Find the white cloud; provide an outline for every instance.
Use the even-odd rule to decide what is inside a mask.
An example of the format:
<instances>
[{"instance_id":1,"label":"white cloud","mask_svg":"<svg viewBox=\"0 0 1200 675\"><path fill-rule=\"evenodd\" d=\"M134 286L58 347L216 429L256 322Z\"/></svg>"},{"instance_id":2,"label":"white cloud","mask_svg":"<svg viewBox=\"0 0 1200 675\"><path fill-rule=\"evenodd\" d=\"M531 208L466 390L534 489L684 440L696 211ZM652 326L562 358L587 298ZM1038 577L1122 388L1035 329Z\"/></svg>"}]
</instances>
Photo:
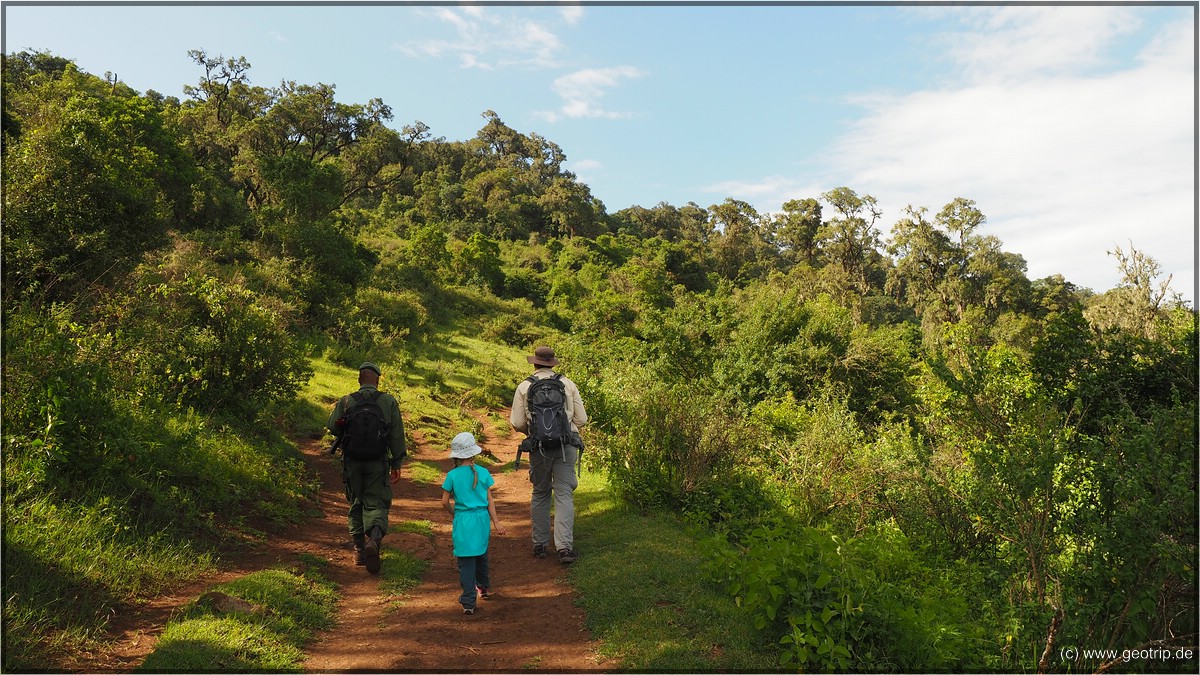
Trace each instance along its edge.
<instances>
[{"instance_id":1,"label":"white cloud","mask_svg":"<svg viewBox=\"0 0 1200 675\"><path fill-rule=\"evenodd\" d=\"M1030 279L1060 273L1073 282L1102 292L1118 283L1115 261L1105 251L1130 244L1158 260L1166 271L1175 273L1174 287L1192 299L1195 260L1194 119L1195 82L1193 25L1188 20L1168 27L1152 38L1134 65L1113 71L1105 56L1110 40L1130 24L1127 7L1001 7L982 14L980 30L949 37L946 42L963 67L964 79L952 86L902 95L860 97L867 114L832 145L831 183L850 186L876 196L884 210L885 235L906 204L929 207L934 213L956 196L973 199L990 220L984 231L1002 239L1005 249L1026 257Z\"/></svg>"},{"instance_id":2,"label":"white cloud","mask_svg":"<svg viewBox=\"0 0 1200 675\"><path fill-rule=\"evenodd\" d=\"M947 56L960 67L968 78L975 81L1020 80L1035 74L1051 74L1103 64L1105 50L1114 38L1139 28L1138 14L1130 7L1050 6L1006 6L1001 7L960 11L958 16L965 17L974 30L939 36L946 46Z\"/></svg>"},{"instance_id":3,"label":"white cloud","mask_svg":"<svg viewBox=\"0 0 1200 675\"><path fill-rule=\"evenodd\" d=\"M606 110L601 104L601 100L610 89L619 85L622 80L642 77L645 73L634 66L617 66L615 67L581 70L560 77L554 80L552 88L563 100L563 104L558 111L539 111L534 114L552 123L562 118L605 118L612 119L630 117L632 113Z\"/></svg>"},{"instance_id":4,"label":"white cloud","mask_svg":"<svg viewBox=\"0 0 1200 675\"><path fill-rule=\"evenodd\" d=\"M576 4L567 4L562 7L561 12L564 19L569 25L576 25L582 20L584 13L583 6Z\"/></svg>"},{"instance_id":5,"label":"white cloud","mask_svg":"<svg viewBox=\"0 0 1200 675\"><path fill-rule=\"evenodd\" d=\"M565 163L566 168L576 175L579 180L585 183L590 182L595 176L604 174L604 165L601 161L593 159L583 159L581 160L569 161Z\"/></svg>"},{"instance_id":6,"label":"white cloud","mask_svg":"<svg viewBox=\"0 0 1200 675\"><path fill-rule=\"evenodd\" d=\"M588 159L584 159L582 160L569 162L569 165L572 170L577 172L584 171L593 171L603 168L603 163L598 160Z\"/></svg>"},{"instance_id":7,"label":"white cloud","mask_svg":"<svg viewBox=\"0 0 1200 675\"><path fill-rule=\"evenodd\" d=\"M449 38L432 38L399 44L395 47L409 56L420 58L456 57L463 68L476 68L487 70L512 66L545 68L557 65L557 54L563 50L563 44L554 32L538 22L509 13L502 14L486 11L482 5L465 5L453 8L443 7L425 15L447 24L455 34Z\"/></svg>"}]
</instances>

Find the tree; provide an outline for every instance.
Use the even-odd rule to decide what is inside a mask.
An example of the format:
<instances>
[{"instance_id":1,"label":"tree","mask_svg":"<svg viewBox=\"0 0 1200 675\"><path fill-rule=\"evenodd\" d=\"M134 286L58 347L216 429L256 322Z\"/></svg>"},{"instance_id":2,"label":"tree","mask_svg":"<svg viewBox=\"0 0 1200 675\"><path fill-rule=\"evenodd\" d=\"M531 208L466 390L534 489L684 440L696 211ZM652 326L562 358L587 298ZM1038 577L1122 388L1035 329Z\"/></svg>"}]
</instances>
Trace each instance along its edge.
<instances>
[{"instance_id":1,"label":"tree","mask_svg":"<svg viewBox=\"0 0 1200 675\"><path fill-rule=\"evenodd\" d=\"M1170 290L1171 274L1161 281L1157 281L1161 274L1161 266L1156 260L1133 247L1131 242L1128 253L1118 246L1107 254L1116 257L1121 280L1117 287L1096 298L1089 306L1086 312L1087 319L1101 330L1119 329L1134 335L1151 339L1155 337L1157 321L1162 317L1168 304L1179 306L1183 304L1178 293ZM1167 302L1168 295L1174 299L1171 303Z\"/></svg>"},{"instance_id":2,"label":"tree","mask_svg":"<svg viewBox=\"0 0 1200 675\"><path fill-rule=\"evenodd\" d=\"M893 235L889 243L889 252L896 258L894 267L889 274L888 287L898 298L902 298L921 315L929 312L930 320L937 323L954 321L962 316L963 308L961 293L956 287L957 279L964 265L962 248L954 244L947 234L925 219L926 208L915 208L910 205L906 210L907 217L903 218L893 226Z\"/></svg>"},{"instance_id":3,"label":"tree","mask_svg":"<svg viewBox=\"0 0 1200 675\"><path fill-rule=\"evenodd\" d=\"M20 139L10 137L4 151L4 283L6 297L35 291L50 299L71 298L90 283L109 281L134 266L142 253L163 244L181 201L185 210L192 168L176 137L166 130L158 106L117 82L108 82L78 71L72 63L66 63L59 77L38 75L27 81L29 87L4 104L21 126Z\"/></svg>"},{"instance_id":4,"label":"tree","mask_svg":"<svg viewBox=\"0 0 1200 675\"><path fill-rule=\"evenodd\" d=\"M694 202L690 202L679 209L681 222L681 234L685 240L700 244L706 244L710 242L716 231L708 211Z\"/></svg>"},{"instance_id":5,"label":"tree","mask_svg":"<svg viewBox=\"0 0 1200 675\"><path fill-rule=\"evenodd\" d=\"M536 200L546 214L551 226L548 234L574 236L595 236L601 233L596 211L592 205L592 197L586 185L565 176L555 177Z\"/></svg>"},{"instance_id":6,"label":"tree","mask_svg":"<svg viewBox=\"0 0 1200 675\"><path fill-rule=\"evenodd\" d=\"M830 261L839 264L846 276L856 284L861 293L865 293L869 287L867 276L870 253L876 252L880 244L875 224L881 215L875 198L869 195L860 196L848 187L839 187L822 194L821 198L835 210L837 215L824 222L817 234L821 251Z\"/></svg>"},{"instance_id":7,"label":"tree","mask_svg":"<svg viewBox=\"0 0 1200 675\"><path fill-rule=\"evenodd\" d=\"M461 280L467 282L481 281L498 296L503 290L505 279L499 255L499 244L479 232L474 232L455 257L453 262L457 276Z\"/></svg>"},{"instance_id":8,"label":"tree","mask_svg":"<svg viewBox=\"0 0 1200 675\"><path fill-rule=\"evenodd\" d=\"M760 216L751 205L743 201L727 198L722 204L710 206L709 211L719 231L711 243L716 270L722 277L735 281L745 281L761 276L772 262L769 257L769 246L763 236Z\"/></svg>"},{"instance_id":9,"label":"tree","mask_svg":"<svg viewBox=\"0 0 1200 675\"><path fill-rule=\"evenodd\" d=\"M808 198L801 200L789 200L782 205L783 213L777 217L776 229L778 241L785 254L794 264L802 261L811 266L815 266L817 261L817 236L821 226L822 213L820 203L815 199Z\"/></svg>"}]
</instances>

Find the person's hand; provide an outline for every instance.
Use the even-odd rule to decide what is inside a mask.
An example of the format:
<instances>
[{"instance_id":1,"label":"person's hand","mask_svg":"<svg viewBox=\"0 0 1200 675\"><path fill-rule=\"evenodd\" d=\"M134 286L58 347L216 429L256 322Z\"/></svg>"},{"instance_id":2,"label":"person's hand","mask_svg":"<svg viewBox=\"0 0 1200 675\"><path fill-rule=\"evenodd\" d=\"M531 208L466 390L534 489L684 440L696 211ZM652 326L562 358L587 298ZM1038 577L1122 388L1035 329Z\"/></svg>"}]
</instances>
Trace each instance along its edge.
<instances>
[{"instance_id":1,"label":"person's hand","mask_svg":"<svg viewBox=\"0 0 1200 675\"><path fill-rule=\"evenodd\" d=\"M501 525L497 524L495 526L495 530L496 534L502 536L506 535L506 531L505 530Z\"/></svg>"},{"instance_id":2,"label":"person's hand","mask_svg":"<svg viewBox=\"0 0 1200 675\"><path fill-rule=\"evenodd\" d=\"M401 475L401 471L398 467L390 470L390 482L393 484L397 483L400 479Z\"/></svg>"}]
</instances>

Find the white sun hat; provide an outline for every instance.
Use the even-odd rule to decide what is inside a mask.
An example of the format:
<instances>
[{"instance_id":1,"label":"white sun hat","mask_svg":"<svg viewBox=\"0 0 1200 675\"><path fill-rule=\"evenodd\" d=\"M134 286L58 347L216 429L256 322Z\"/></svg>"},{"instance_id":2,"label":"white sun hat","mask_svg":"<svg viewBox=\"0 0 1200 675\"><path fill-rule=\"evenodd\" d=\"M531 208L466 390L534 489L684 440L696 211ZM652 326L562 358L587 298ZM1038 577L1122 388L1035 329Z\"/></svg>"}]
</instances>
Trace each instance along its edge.
<instances>
[{"instance_id":1,"label":"white sun hat","mask_svg":"<svg viewBox=\"0 0 1200 675\"><path fill-rule=\"evenodd\" d=\"M450 458L465 459L470 458L481 453L482 449L478 446L472 433L468 432L461 432L452 439Z\"/></svg>"}]
</instances>

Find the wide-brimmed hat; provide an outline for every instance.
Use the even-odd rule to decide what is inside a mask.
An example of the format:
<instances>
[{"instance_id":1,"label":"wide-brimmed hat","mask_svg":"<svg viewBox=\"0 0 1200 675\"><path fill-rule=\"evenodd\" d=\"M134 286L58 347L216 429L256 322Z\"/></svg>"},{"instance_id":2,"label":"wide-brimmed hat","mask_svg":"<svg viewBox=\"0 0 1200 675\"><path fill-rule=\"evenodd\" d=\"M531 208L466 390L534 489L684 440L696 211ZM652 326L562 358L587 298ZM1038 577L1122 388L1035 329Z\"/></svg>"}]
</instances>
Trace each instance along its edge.
<instances>
[{"instance_id":1,"label":"wide-brimmed hat","mask_svg":"<svg viewBox=\"0 0 1200 675\"><path fill-rule=\"evenodd\" d=\"M527 357L527 361L532 364L541 366L550 367L557 365L559 361L556 357L555 352L552 347L544 346L540 346L535 349L534 355Z\"/></svg>"},{"instance_id":2,"label":"wide-brimmed hat","mask_svg":"<svg viewBox=\"0 0 1200 675\"><path fill-rule=\"evenodd\" d=\"M478 446L472 433L468 432L461 432L452 439L450 458L465 459L470 458L481 453L482 449Z\"/></svg>"},{"instance_id":3,"label":"wide-brimmed hat","mask_svg":"<svg viewBox=\"0 0 1200 675\"><path fill-rule=\"evenodd\" d=\"M365 362L359 366L359 370L371 370L378 376L382 375L380 368L375 364L371 362Z\"/></svg>"}]
</instances>

